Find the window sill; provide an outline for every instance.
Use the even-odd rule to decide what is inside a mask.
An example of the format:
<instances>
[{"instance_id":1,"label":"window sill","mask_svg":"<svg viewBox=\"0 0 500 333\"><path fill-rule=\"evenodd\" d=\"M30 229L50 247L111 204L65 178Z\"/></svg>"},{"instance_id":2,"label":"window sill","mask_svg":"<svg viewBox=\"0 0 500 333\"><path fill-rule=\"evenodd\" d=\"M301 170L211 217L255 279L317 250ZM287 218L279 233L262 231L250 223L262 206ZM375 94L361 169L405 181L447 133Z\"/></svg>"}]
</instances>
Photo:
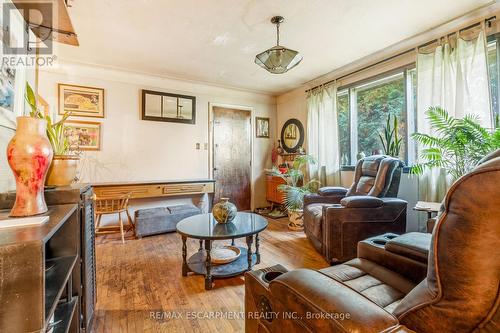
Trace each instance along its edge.
<instances>
[{"instance_id":1,"label":"window sill","mask_svg":"<svg viewBox=\"0 0 500 333\"><path fill-rule=\"evenodd\" d=\"M341 166L340 170L343 171L355 171L355 166L350 166L344 165L346 166ZM410 172L411 167L409 166L404 166L402 172L405 174L409 174Z\"/></svg>"},{"instance_id":2,"label":"window sill","mask_svg":"<svg viewBox=\"0 0 500 333\"><path fill-rule=\"evenodd\" d=\"M343 171L353 171L355 170L355 166L351 166L343 165L345 166L341 166L340 170Z\"/></svg>"}]
</instances>

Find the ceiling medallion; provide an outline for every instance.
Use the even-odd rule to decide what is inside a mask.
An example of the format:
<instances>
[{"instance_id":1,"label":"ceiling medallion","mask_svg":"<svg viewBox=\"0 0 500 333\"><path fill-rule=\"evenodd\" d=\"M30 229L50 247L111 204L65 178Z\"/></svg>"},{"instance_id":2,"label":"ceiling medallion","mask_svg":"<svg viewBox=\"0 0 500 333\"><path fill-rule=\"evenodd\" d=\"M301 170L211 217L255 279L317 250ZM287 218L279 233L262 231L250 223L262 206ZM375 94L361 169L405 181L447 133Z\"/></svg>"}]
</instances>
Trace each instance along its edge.
<instances>
[{"instance_id":1,"label":"ceiling medallion","mask_svg":"<svg viewBox=\"0 0 500 333\"><path fill-rule=\"evenodd\" d=\"M271 23L276 24L277 34L277 45L255 56L255 63L262 67L271 73L276 74L281 74L286 72L300 63L302 59L302 55L300 55L297 51L289 49L279 44L279 37L280 39L279 30L280 25L284 20L284 18L280 16L276 16L271 19Z\"/></svg>"}]
</instances>

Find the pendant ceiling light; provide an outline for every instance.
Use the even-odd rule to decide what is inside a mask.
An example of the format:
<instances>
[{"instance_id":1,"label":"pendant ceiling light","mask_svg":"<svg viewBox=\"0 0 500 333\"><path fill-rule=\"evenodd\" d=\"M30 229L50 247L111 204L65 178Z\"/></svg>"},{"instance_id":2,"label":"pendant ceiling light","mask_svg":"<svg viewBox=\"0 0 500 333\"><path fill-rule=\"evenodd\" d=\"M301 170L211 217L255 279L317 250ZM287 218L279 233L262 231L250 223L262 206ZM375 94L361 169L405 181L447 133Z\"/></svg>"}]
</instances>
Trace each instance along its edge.
<instances>
[{"instance_id":1,"label":"pendant ceiling light","mask_svg":"<svg viewBox=\"0 0 500 333\"><path fill-rule=\"evenodd\" d=\"M286 72L300 63L302 56L296 51L280 46L279 41L279 28L280 24L284 21L284 18L280 16L276 16L271 19L272 23L276 25L277 33L277 45L257 55L255 59L255 63L264 68L271 73L276 74L281 74Z\"/></svg>"}]
</instances>

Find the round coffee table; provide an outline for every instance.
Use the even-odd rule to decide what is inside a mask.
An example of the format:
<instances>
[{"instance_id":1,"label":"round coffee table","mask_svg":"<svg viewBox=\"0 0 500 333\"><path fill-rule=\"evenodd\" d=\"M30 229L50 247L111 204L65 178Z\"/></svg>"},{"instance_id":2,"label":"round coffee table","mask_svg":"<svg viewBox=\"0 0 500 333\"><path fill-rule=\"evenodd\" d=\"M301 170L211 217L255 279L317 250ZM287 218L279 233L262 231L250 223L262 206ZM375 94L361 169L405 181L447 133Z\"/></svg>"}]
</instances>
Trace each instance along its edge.
<instances>
[{"instance_id":1,"label":"round coffee table","mask_svg":"<svg viewBox=\"0 0 500 333\"><path fill-rule=\"evenodd\" d=\"M181 235L182 241L182 275L187 276L188 272L194 272L205 276L205 290L212 289L212 279L217 278L223 278L235 276L250 270L254 264L260 263L259 242L259 237L258 233L264 230L268 224L266 219L259 215L251 213L238 212L235 219L232 222L223 224L217 223L212 214L205 214L195 215L184 219L177 224L177 232ZM212 265L210 252L212 247L212 241L217 240L232 240L232 245L234 245L234 238L246 238L247 248L239 247L241 253L239 257L232 262L226 264L216 265ZM187 238L194 238L200 240L200 246L197 252L187 260L187 247L186 242ZM255 238L255 253L252 253L252 244ZM203 241L205 250L203 250Z\"/></svg>"}]
</instances>

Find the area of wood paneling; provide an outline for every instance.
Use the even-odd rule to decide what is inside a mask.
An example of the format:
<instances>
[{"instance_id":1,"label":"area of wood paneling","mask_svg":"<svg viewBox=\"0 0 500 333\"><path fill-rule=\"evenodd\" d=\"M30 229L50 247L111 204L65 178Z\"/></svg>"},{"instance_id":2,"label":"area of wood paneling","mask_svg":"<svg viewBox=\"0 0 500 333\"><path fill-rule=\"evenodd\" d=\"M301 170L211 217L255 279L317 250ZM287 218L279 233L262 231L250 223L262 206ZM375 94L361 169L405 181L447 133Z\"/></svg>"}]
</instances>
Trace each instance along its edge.
<instances>
[{"instance_id":1,"label":"area of wood paneling","mask_svg":"<svg viewBox=\"0 0 500 333\"><path fill-rule=\"evenodd\" d=\"M216 182L215 202L217 202L222 198L227 198L236 205L239 210L251 210L251 170L252 154L251 129L250 125L251 113L245 110L241 110L219 107L213 107L213 122L214 178Z\"/></svg>"},{"instance_id":2,"label":"area of wood paneling","mask_svg":"<svg viewBox=\"0 0 500 333\"><path fill-rule=\"evenodd\" d=\"M122 246L119 234L97 237L97 309L93 332L204 332L244 332L244 277L240 276L232 278L215 280L214 289L205 291L203 277L197 275L181 276L181 257L182 243L179 235L175 233L148 237L136 241L130 232ZM318 253L317 253L306 238L303 232L289 232L287 226L287 219L275 220L270 219L268 228L261 235L260 249L262 262L253 269L267 267L279 263L290 269L305 267L316 269L329 266ZM188 254L194 253L199 247L198 240L188 240ZM203 318L215 313L234 315L234 318ZM237 245L246 246L243 242L237 240ZM166 318L167 314L176 317Z\"/></svg>"}]
</instances>

